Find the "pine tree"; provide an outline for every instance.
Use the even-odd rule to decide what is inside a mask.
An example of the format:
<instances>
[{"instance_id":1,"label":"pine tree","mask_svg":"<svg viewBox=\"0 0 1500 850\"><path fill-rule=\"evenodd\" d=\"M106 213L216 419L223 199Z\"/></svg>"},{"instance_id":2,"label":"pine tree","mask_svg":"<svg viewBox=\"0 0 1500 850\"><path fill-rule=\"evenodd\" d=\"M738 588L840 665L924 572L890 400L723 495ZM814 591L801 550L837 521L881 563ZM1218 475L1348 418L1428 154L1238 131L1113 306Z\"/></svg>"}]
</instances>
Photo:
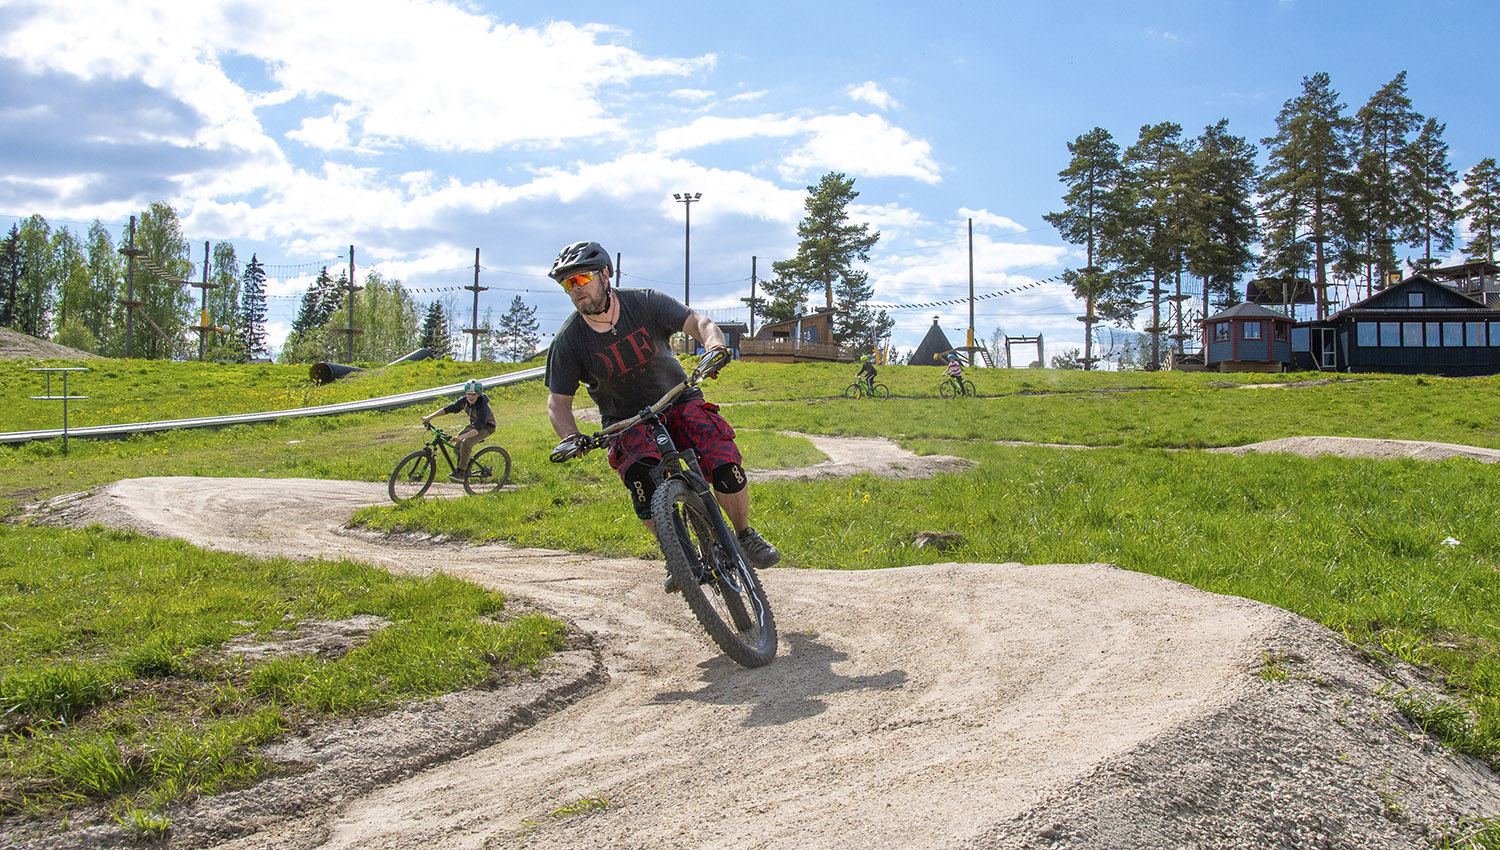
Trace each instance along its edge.
<instances>
[{"instance_id":1,"label":"pine tree","mask_svg":"<svg viewBox=\"0 0 1500 850\"><path fill-rule=\"evenodd\" d=\"M866 274L853 269L854 262L868 260L870 251L880 238L879 231L870 231L868 223L849 224L848 205L860 194L853 189L854 179L837 172L829 172L822 177L817 185L807 187L809 195L804 204L807 214L798 225L799 247L795 258L772 264L776 277L764 284L767 300L761 312L768 323L787 320L801 313L803 305L816 286L823 288L827 307L835 307L835 287L850 277ZM861 289L864 281L848 282L846 291L853 298Z\"/></svg>"},{"instance_id":2,"label":"pine tree","mask_svg":"<svg viewBox=\"0 0 1500 850\"><path fill-rule=\"evenodd\" d=\"M1472 235L1466 247L1466 254L1470 259L1494 262L1496 247L1496 230L1500 228L1500 168L1494 158L1486 157L1469 170L1464 177L1465 188L1461 194L1464 204L1459 211L1468 222ZM5 262L0 256L0 266Z\"/></svg>"},{"instance_id":3,"label":"pine tree","mask_svg":"<svg viewBox=\"0 0 1500 850\"><path fill-rule=\"evenodd\" d=\"M243 270L240 287L240 303L237 311L238 323L234 329L239 353L247 360L253 360L266 354L265 320L266 316L265 271L256 254L252 254L252 259Z\"/></svg>"},{"instance_id":4,"label":"pine tree","mask_svg":"<svg viewBox=\"0 0 1500 850\"><path fill-rule=\"evenodd\" d=\"M1181 126L1172 122L1142 126L1137 142L1125 151L1122 160L1124 179L1133 202L1126 218L1126 232L1121 251L1122 268L1129 274L1150 279L1152 299L1152 320L1147 332L1152 336L1152 369L1159 369L1161 361L1160 339L1163 329L1160 302L1164 282L1174 279L1183 267L1188 195L1186 181L1187 158L1181 142Z\"/></svg>"},{"instance_id":5,"label":"pine tree","mask_svg":"<svg viewBox=\"0 0 1500 850\"><path fill-rule=\"evenodd\" d=\"M1327 73L1319 73L1303 79L1303 94L1286 102L1277 117L1277 134L1260 140L1268 149L1268 164L1261 177L1262 207L1266 225L1263 237L1266 253L1261 267L1263 276L1298 279L1310 266L1318 299L1318 318L1327 315L1328 265L1332 257L1326 243L1349 239L1352 230L1347 204L1341 208L1350 187L1351 163L1347 137L1351 124Z\"/></svg>"},{"instance_id":6,"label":"pine tree","mask_svg":"<svg viewBox=\"0 0 1500 850\"><path fill-rule=\"evenodd\" d=\"M330 276L326 267L324 266L304 294L300 304L298 313L291 326L291 335L295 338L299 339L309 332L322 328L333 316L338 307L340 292L347 288L347 277L342 271L337 281Z\"/></svg>"},{"instance_id":7,"label":"pine tree","mask_svg":"<svg viewBox=\"0 0 1500 850\"><path fill-rule=\"evenodd\" d=\"M429 350L435 358L451 358L451 342L447 329L448 321L442 305L439 301L433 301L429 306L422 326L419 345Z\"/></svg>"},{"instance_id":8,"label":"pine tree","mask_svg":"<svg viewBox=\"0 0 1500 850\"><path fill-rule=\"evenodd\" d=\"M1410 182L1402 152L1421 122L1406 92L1406 72L1402 71L1373 95L1354 117L1351 154L1355 163L1352 180L1345 193L1354 221L1349 233L1341 234L1341 266L1348 268L1363 265L1367 287L1373 289L1378 280L1383 287L1386 276L1399 268L1394 246L1399 235L1409 231L1416 217L1409 189Z\"/></svg>"},{"instance_id":9,"label":"pine tree","mask_svg":"<svg viewBox=\"0 0 1500 850\"><path fill-rule=\"evenodd\" d=\"M1434 250L1446 253L1454 248L1458 200L1451 189L1458 176L1449 160L1449 148L1443 137L1446 125L1428 117L1415 138L1400 153L1406 176L1405 194L1409 197L1412 216L1401 233L1405 242L1423 246L1423 259L1415 263L1425 270L1442 261L1433 256Z\"/></svg>"},{"instance_id":10,"label":"pine tree","mask_svg":"<svg viewBox=\"0 0 1500 850\"><path fill-rule=\"evenodd\" d=\"M499 354L509 361L518 362L528 358L533 355L540 341L540 324L536 317L536 309L526 305L522 298L517 294L513 299L507 311L501 318L494 335Z\"/></svg>"},{"instance_id":11,"label":"pine tree","mask_svg":"<svg viewBox=\"0 0 1500 850\"><path fill-rule=\"evenodd\" d=\"M1228 134L1227 119L1204 128L1190 152L1189 190L1193 203L1190 208L1185 247L1188 271L1202 279L1204 302L1221 308L1240 301L1238 281L1252 267L1256 259L1253 247L1258 240L1259 230L1253 199L1257 174L1255 147L1244 138Z\"/></svg>"},{"instance_id":12,"label":"pine tree","mask_svg":"<svg viewBox=\"0 0 1500 850\"><path fill-rule=\"evenodd\" d=\"M1084 368L1090 368L1096 359L1092 353L1093 326L1101 319L1125 324L1133 317L1139 288L1131 276L1120 273L1119 264L1124 222L1124 209L1129 206L1119 148L1107 130L1097 127L1066 145L1072 157L1067 168L1059 172L1059 178L1069 188L1062 198L1066 209L1043 216L1068 243L1085 246L1085 267L1065 270L1063 278L1077 297L1085 302L1086 315Z\"/></svg>"}]
</instances>

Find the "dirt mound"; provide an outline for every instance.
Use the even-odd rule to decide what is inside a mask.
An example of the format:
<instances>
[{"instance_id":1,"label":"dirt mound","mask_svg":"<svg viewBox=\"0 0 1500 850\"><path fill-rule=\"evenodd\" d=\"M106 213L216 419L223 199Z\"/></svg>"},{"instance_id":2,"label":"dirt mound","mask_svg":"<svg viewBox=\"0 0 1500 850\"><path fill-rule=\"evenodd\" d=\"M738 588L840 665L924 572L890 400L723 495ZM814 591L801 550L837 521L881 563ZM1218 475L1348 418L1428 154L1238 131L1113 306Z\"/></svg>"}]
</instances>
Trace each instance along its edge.
<instances>
[{"instance_id":1,"label":"dirt mound","mask_svg":"<svg viewBox=\"0 0 1500 850\"><path fill-rule=\"evenodd\" d=\"M0 359L12 360L19 359L62 359L67 360L102 359L95 355L15 331L8 328L0 328Z\"/></svg>"},{"instance_id":2,"label":"dirt mound","mask_svg":"<svg viewBox=\"0 0 1500 850\"><path fill-rule=\"evenodd\" d=\"M1325 455L1348 457L1386 459L1406 458L1435 461L1458 457L1468 458L1488 463L1500 461L1500 450L1445 443L1421 441L1318 436L1301 436L1266 441L1242 446L1217 448L1208 450L1219 453L1244 454L1252 452L1283 452L1313 457Z\"/></svg>"},{"instance_id":3,"label":"dirt mound","mask_svg":"<svg viewBox=\"0 0 1500 850\"><path fill-rule=\"evenodd\" d=\"M378 484L300 480L160 478L122 481L57 504L75 522L94 519L220 549L263 555L359 559L405 574L444 572L485 585L572 622L594 652L565 654L535 683L447 697L382 718L309 732L267 752L307 774L216 797L175 813L170 847L266 848L707 847L752 845L765 848L1255 847L1410 848L1458 832L1464 819L1500 812L1500 781L1478 763L1448 753L1402 719L1387 696L1421 684L1367 664L1326 629L1275 608L1101 565L941 564L866 572L767 570L763 575L783 639L778 660L760 670L742 670L715 651L677 597L660 592L661 563L350 532L341 526L354 507L386 499ZM20 847L112 846L125 841L106 821L68 836L3 834Z\"/></svg>"}]
</instances>

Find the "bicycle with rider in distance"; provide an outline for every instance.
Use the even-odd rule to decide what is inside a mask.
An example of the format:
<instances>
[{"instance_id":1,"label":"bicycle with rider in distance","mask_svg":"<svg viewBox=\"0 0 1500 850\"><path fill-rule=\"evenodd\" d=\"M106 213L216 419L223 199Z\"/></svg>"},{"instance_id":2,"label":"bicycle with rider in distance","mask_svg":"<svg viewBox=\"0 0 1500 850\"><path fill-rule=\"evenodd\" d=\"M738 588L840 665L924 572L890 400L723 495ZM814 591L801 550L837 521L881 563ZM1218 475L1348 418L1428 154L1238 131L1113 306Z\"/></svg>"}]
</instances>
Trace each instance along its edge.
<instances>
[{"instance_id":1,"label":"bicycle with rider in distance","mask_svg":"<svg viewBox=\"0 0 1500 850\"><path fill-rule=\"evenodd\" d=\"M423 496L434 481L440 457L454 476L459 472L455 459L457 447L453 442L453 438L427 422L424 427L433 434L424 447L407 455L398 462L388 479L388 493L393 502L399 503ZM505 449L499 446L487 446L472 452L462 483L466 492L471 495L480 495L497 491L507 483L511 470L511 459Z\"/></svg>"},{"instance_id":2,"label":"bicycle with rider in distance","mask_svg":"<svg viewBox=\"0 0 1500 850\"><path fill-rule=\"evenodd\" d=\"M951 375L946 375L939 385L939 393L941 397L948 399L959 397L977 397L977 392L972 381Z\"/></svg>"},{"instance_id":3,"label":"bicycle with rider in distance","mask_svg":"<svg viewBox=\"0 0 1500 850\"><path fill-rule=\"evenodd\" d=\"M874 383L870 380L861 378L847 387L844 393L845 397L851 399L871 398L880 399L889 399L889 391L886 385Z\"/></svg>"},{"instance_id":4,"label":"bicycle with rider in distance","mask_svg":"<svg viewBox=\"0 0 1500 850\"><path fill-rule=\"evenodd\" d=\"M712 640L731 660L751 669L772 662L777 652L777 631L761 580L742 551L702 471L694 449L679 450L664 424L665 413L708 376L716 372L728 359L727 353L715 350L705 355L691 375L638 415L615 423L594 434L564 441L551 452L550 460L560 463L609 444L611 439L644 421L661 453L661 462L649 472L656 487L650 508L654 531L669 570L693 614Z\"/></svg>"}]
</instances>

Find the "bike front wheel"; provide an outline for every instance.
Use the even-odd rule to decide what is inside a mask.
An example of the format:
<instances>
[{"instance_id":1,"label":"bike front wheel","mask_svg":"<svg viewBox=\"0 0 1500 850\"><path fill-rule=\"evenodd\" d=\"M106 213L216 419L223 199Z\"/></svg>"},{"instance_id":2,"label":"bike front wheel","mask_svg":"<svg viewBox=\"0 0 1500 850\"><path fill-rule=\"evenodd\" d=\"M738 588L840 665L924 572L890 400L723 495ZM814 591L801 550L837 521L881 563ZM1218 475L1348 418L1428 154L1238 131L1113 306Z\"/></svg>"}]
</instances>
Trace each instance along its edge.
<instances>
[{"instance_id":1,"label":"bike front wheel","mask_svg":"<svg viewBox=\"0 0 1500 850\"><path fill-rule=\"evenodd\" d=\"M772 662L778 649L774 620L758 576L728 532L721 538L702 498L680 479L672 478L658 486L651 505L656 536L665 556L666 563L689 607L715 644L735 662L752 669Z\"/></svg>"},{"instance_id":2,"label":"bike front wheel","mask_svg":"<svg viewBox=\"0 0 1500 850\"><path fill-rule=\"evenodd\" d=\"M436 466L430 450L422 449L407 455L397 464L388 481L388 493L393 502L399 503L420 497L427 491L433 480Z\"/></svg>"},{"instance_id":3,"label":"bike front wheel","mask_svg":"<svg viewBox=\"0 0 1500 850\"><path fill-rule=\"evenodd\" d=\"M859 384L855 383L848 386L844 393L845 398L856 399L861 397L861 388Z\"/></svg>"},{"instance_id":4,"label":"bike front wheel","mask_svg":"<svg viewBox=\"0 0 1500 850\"><path fill-rule=\"evenodd\" d=\"M875 384L871 391L871 396L877 399L888 399L890 395L887 385L881 384Z\"/></svg>"},{"instance_id":5,"label":"bike front wheel","mask_svg":"<svg viewBox=\"0 0 1500 850\"><path fill-rule=\"evenodd\" d=\"M955 395L955 389L953 383L947 379L940 383L939 390L940 396L945 399L952 399Z\"/></svg>"},{"instance_id":6,"label":"bike front wheel","mask_svg":"<svg viewBox=\"0 0 1500 850\"><path fill-rule=\"evenodd\" d=\"M500 446L490 446L479 450L471 457L464 483L465 491L471 495L481 495L499 490L508 482L511 469L511 459L507 452Z\"/></svg>"}]
</instances>

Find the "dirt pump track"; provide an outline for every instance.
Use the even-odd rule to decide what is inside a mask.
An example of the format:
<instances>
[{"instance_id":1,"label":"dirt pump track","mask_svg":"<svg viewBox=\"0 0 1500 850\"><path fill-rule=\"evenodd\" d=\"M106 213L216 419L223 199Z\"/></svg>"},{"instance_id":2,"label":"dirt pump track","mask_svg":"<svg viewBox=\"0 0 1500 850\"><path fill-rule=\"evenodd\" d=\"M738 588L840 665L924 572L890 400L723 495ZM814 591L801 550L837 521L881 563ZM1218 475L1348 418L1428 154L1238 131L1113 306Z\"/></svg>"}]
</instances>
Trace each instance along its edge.
<instances>
[{"instance_id":1,"label":"dirt pump track","mask_svg":"<svg viewBox=\"0 0 1500 850\"><path fill-rule=\"evenodd\" d=\"M716 652L678 597L661 593L662 564L411 536L378 535L343 527L353 509L385 500L384 485L337 481L158 478L128 480L54 502L46 512L65 524L99 522L247 554L359 559L408 575L448 572L570 621L581 637L541 674L508 686L420 703L385 717L308 730L268 753L302 770L174 812L168 847L265 848L709 847L834 848L1423 847L1471 828L1473 818L1500 813L1500 779L1474 760L1452 755L1401 718L1383 692L1426 687L1407 670L1374 667L1324 628L1282 610L1103 565L942 564L854 573L773 569L763 573L783 641L778 659L766 668L745 671ZM119 830L99 825L60 836L12 835L21 847L102 847L125 843ZM885 455L897 475L931 474L921 457ZM832 465L872 451L867 445L829 456Z\"/></svg>"}]
</instances>

